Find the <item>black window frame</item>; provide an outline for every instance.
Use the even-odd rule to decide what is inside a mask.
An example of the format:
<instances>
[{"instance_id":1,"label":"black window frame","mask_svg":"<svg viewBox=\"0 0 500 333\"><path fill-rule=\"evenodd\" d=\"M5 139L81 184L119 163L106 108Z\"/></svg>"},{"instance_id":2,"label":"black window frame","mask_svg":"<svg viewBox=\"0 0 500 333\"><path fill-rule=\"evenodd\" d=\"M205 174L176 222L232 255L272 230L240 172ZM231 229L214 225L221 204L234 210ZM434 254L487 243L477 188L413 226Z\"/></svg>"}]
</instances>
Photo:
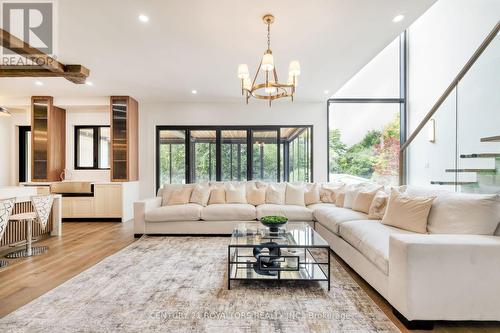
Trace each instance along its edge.
<instances>
[{"instance_id":1,"label":"black window frame","mask_svg":"<svg viewBox=\"0 0 500 333\"><path fill-rule=\"evenodd\" d=\"M110 125L79 125L74 127L74 170L110 170L110 167L104 168L99 168L99 161L100 151L99 138L100 128L110 128ZM78 134L80 129L93 129L94 133L93 142L93 151L94 155L93 162L93 167L82 167L78 165L79 147L79 136Z\"/></svg>"},{"instance_id":2,"label":"black window frame","mask_svg":"<svg viewBox=\"0 0 500 333\"><path fill-rule=\"evenodd\" d=\"M212 125L174 126L156 125L155 152L155 166L156 192L163 184L160 183L160 131L183 131L185 134L185 165L186 183L192 183L191 175L190 144L190 131L205 130L212 130L216 132L216 161L215 165L216 173L216 179L213 181L222 181L222 167L221 163L222 159L221 153L222 147L222 131L234 130L237 131L246 131L247 159L247 178L241 181L249 181L253 179L253 131L276 131L277 157L277 169L276 182L283 182L288 181L288 169L284 168L284 180L281 176L281 166L282 168L280 149L284 143L281 137L281 128L307 128L309 131L309 140L310 146L307 150L311 153L308 161L310 172L308 182L314 182L314 160L313 149L314 125L269 125L233 126L229 125L219 126Z\"/></svg>"}]
</instances>

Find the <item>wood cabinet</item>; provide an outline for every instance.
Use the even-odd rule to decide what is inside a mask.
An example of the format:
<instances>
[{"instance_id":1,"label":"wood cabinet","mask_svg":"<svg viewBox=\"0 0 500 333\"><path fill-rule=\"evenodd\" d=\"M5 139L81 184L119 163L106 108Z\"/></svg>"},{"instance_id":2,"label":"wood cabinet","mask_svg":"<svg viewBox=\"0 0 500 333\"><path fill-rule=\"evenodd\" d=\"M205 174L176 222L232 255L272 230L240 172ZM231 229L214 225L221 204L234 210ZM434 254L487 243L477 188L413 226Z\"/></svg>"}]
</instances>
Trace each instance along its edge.
<instances>
[{"instance_id":1,"label":"wood cabinet","mask_svg":"<svg viewBox=\"0 0 500 333\"><path fill-rule=\"evenodd\" d=\"M64 218L122 218L122 194L123 188L121 184L94 184L94 195L82 197L74 196L69 196L63 197L62 214Z\"/></svg>"},{"instance_id":2,"label":"wood cabinet","mask_svg":"<svg viewBox=\"0 0 500 333\"><path fill-rule=\"evenodd\" d=\"M31 116L32 138L32 181L37 182L56 181L60 180L60 176L65 168L65 161L66 117L65 110L54 106L52 97L46 96L32 96Z\"/></svg>"},{"instance_id":3,"label":"wood cabinet","mask_svg":"<svg viewBox=\"0 0 500 333\"><path fill-rule=\"evenodd\" d=\"M138 180L138 112L138 102L130 96L113 96L110 98L111 134L111 181L117 181L121 182L128 181L134 181Z\"/></svg>"}]
</instances>

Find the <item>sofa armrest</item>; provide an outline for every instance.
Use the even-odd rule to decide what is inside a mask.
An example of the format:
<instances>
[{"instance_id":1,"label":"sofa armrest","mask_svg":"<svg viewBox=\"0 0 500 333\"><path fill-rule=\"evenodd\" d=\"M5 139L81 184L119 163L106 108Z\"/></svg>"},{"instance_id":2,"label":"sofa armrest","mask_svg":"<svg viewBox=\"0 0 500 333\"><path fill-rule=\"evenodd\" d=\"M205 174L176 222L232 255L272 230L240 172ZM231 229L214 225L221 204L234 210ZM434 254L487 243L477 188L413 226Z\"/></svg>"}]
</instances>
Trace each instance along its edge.
<instances>
[{"instance_id":1,"label":"sofa armrest","mask_svg":"<svg viewBox=\"0 0 500 333\"><path fill-rule=\"evenodd\" d=\"M160 197L157 197L134 202L134 234L139 236L146 233L145 226L145 215L148 211L161 206L162 198Z\"/></svg>"},{"instance_id":2,"label":"sofa armrest","mask_svg":"<svg viewBox=\"0 0 500 333\"><path fill-rule=\"evenodd\" d=\"M438 235L404 234L406 235L391 235L389 247L389 302L402 314L409 320L500 320L500 242L500 237L476 235Z\"/></svg>"}]
</instances>

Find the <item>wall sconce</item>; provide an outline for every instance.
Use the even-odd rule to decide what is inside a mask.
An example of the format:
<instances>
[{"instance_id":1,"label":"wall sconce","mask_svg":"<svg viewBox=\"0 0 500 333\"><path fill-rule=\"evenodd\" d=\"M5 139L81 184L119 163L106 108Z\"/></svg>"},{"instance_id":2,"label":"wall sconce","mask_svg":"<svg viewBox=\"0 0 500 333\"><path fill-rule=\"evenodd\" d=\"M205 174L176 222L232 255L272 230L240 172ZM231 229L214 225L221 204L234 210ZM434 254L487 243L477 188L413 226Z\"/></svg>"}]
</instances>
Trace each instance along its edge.
<instances>
[{"instance_id":1,"label":"wall sconce","mask_svg":"<svg viewBox=\"0 0 500 333\"><path fill-rule=\"evenodd\" d=\"M431 119L429 120L428 129L428 138L429 142L435 143L435 119Z\"/></svg>"}]
</instances>

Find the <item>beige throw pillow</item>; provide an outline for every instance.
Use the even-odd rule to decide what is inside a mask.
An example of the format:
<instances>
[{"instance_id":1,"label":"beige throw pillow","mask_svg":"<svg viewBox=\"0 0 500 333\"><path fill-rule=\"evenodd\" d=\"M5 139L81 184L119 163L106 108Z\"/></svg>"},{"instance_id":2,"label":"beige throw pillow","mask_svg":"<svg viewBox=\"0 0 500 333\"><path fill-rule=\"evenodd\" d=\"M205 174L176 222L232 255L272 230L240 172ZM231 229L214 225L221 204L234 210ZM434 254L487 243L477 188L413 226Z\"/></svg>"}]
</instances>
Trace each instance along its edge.
<instances>
[{"instance_id":1,"label":"beige throw pillow","mask_svg":"<svg viewBox=\"0 0 500 333\"><path fill-rule=\"evenodd\" d=\"M217 204L224 204L226 203L225 192L225 188L222 186L213 186L211 189L208 205Z\"/></svg>"},{"instance_id":2,"label":"beige throw pillow","mask_svg":"<svg viewBox=\"0 0 500 333\"><path fill-rule=\"evenodd\" d=\"M274 204L283 205L285 204L285 200L286 184L284 183L273 183L268 185L266 192L266 203L269 204Z\"/></svg>"},{"instance_id":3,"label":"beige throw pillow","mask_svg":"<svg viewBox=\"0 0 500 333\"><path fill-rule=\"evenodd\" d=\"M247 203L245 186L244 184L237 186L232 185L234 184L229 184L226 188L225 194L226 196L226 203L243 204Z\"/></svg>"},{"instance_id":4,"label":"beige throw pillow","mask_svg":"<svg viewBox=\"0 0 500 333\"><path fill-rule=\"evenodd\" d=\"M386 212L382 220L383 224L418 233L426 233L429 213L435 197L423 197L409 196L405 194L401 194L398 190L392 189Z\"/></svg>"},{"instance_id":5,"label":"beige throw pillow","mask_svg":"<svg viewBox=\"0 0 500 333\"><path fill-rule=\"evenodd\" d=\"M380 187L372 189L363 189L358 192L354 200L352 207L353 210L361 212L368 214L369 212L370 207L375 196L379 190L383 188L381 185Z\"/></svg>"},{"instance_id":6,"label":"beige throw pillow","mask_svg":"<svg viewBox=\"0 0 500 333\"><path fill-rule=\"evenodd\" d=\"M335 203L336 201L336 195L343 190L346 184L340 183L336 184L325 184L321 187L320 192L320 198L322 202L327 203Z\"/></svg>"},{"instance_id":7,"label":"beige throw pillow","mask_svg":"<svg viewBox=\"0 0 500 333\"><path fill-rule=\"evenodd\" d=\"M286 188L285 201L287 205L290 205L305 206L305 198L304 200L305 194L304 196L305 190L304 185L293 185L289 183L286 183Z\"/></svg>"},{"instance_id":8,"label":"beige throw pillow","mask_svg":"<svg viewBox=\"0 0 500 333\"><path fill-rule=\"evenodd\" d=\"M304 199L305 205L309 205L314 204L321 202L320 199L320 186L317 184L308 184L308 185L305 190L304 195Z\"/></svg>"},{"instance_id":9,"label":"beige throw pillow","mask_svg":"<svg viewBox=\"0 0 500 333\"><path fill-rule=\"evenodd\" d=\"M194 188L191 195L190 202L191 203L195 203L203 206L207 206L209 199L211 190L209 185L207 184L197 184Z\"/></svg>"},{"instance_id":10,"label":"beige throw pillow","mask_svg":"<svg viewBox=\"0 0 500 333\"><path fill-rule=\"evenodd\" d=\"M193 190L193 187L189 186L183 186L183 187L179 189L174 191L171 195L168 201L167 205L177 205L188 204Z\"/></svg>"},{"instance_id":11,"label":"beige throw pillow","mask_svg":"<svg viewBox=\"0 0 500 333\"><path fill-rule=\"evenodd\" d=\"M335 205L338 207L343 207L345 199L345 192L343 191L336 193L335 201Z\"/></svg>"},{"instance_id":12,"label":"beige throw pillow","mask_svg":"<svg viewBox=\"0 0 500 333\"><path fill-rule=\"evenodd\" d=\"M247 202L252 205L256 206L261 205L266 203L266 192L267 186L266 186L259 188L258 187L254 185L254 186L248 188L247 191Z\"/></svg>"},{"instance_id":13,"label":"beige throw pillow","mask_svg":"<svg viewBox=\"0 0 500 333\"><path fill-rule=\"evenodd\" d=\"M380 220L382 219L386 211L389 195L384 191L378 191L373 199L368 212L368 217L369 219Z\"/></svg>"}]
</instances>

